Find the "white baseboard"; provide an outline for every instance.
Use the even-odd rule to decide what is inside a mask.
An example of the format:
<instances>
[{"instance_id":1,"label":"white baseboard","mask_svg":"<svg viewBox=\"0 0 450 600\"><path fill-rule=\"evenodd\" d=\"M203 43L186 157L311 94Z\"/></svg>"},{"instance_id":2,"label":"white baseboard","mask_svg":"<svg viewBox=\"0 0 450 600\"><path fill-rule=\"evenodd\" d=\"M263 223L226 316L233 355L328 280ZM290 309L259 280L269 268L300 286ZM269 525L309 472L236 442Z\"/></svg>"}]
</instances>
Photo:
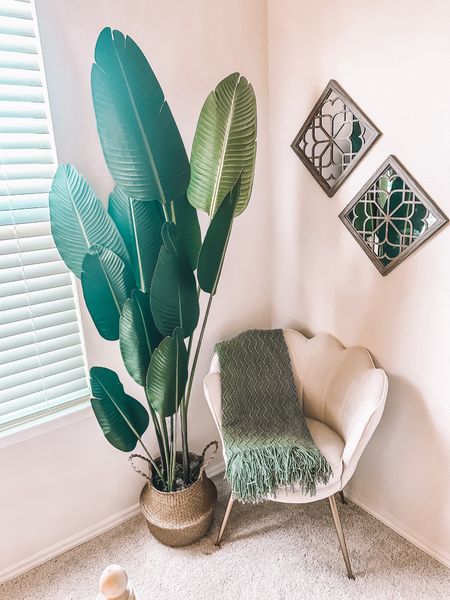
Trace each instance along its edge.
<instances>
[{"instance_id":1,"label":"white baseboard","mask_svg":"<svg viewBox=\"0 0 450 600\"><path fill-rule=\"evenodd\" d=\"M4 582L28 571L37 566L62 554L67 551L72 549L101 534L134 517L141 511L138 503L107 518L94 525L83 530L69 537L10 566L0 572L0 584Z\"/></svg>"},{"instance_id":2,"label":"white baseboard","mask_svg":"<svg viewBox=\"0 0 450 600\"><path fill-rule=\"evenodd\" d=\"M210 478L215 477L219 475L223 475L225 471L225 465L223 461L224 460L221 460L214 464L210 467L206 469L207 473L207 474Z\"/></svg>"},{"instance_id":3,"label":"white baseboard","mask_svg":"<svg viewBox=\"0 0 450 600\"><path fill-rule=\"evenodd\" d=\"M345 489L345 495L353 502L368 513L377 519L418 548L450 569L450 557L445 550L433 545L420 534L412 530L405 524L391 516L382 508L374 505L367 499L360 494L349 489Z\"/></svg>"},{"instance_id":4,"label":"white baseboard","mask_svg":"<svg viewBox=\"0 0 450 600\"><path fill-rule=\"evenodd\" d=\"M93 526L87 528L73 535L6 568L0 571L0 584L5 582L34 568L39 565L60 555L102 534L139 514L140 510L139 502L130 507L111 516L101 521ZM224 472L224 463L221 461L206 469L209 477L214 477Z\"/></svg>"}]
</instances>

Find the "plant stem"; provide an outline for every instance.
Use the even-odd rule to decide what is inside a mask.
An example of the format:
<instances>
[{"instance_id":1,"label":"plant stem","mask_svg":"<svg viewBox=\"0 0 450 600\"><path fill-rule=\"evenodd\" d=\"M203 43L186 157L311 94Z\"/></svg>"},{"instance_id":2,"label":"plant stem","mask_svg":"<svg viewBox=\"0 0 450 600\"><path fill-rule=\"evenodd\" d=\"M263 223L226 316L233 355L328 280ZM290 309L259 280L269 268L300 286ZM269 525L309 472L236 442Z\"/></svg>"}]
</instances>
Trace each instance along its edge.
<instances>
[{"instance_id":1,"label":"plant stem","mask_svg":"<svg viewBox=\"0 0 450 600\"><path fill-rule=\"evenodd\" d=\"M202 325L199 337L189 378L186 397L185 406L185 411L187 412L188 407L190 399L193 381L198 360L200 350L205 330L211 307L213 298L213 294L210 294Z\"/></svg>"},{"instance_id":2,"label":"plant stem","mask_svg":"<svg viewBox=\"0 0 450 600\"><path fill-rule=\"evenodd\" d=\"M151 455L143 443L141 437L138 436L138 439L144 451L147 455L148 459L149 459L152 466L163 482L164 480L162 474Z\"/></svg>"},{"instance_id":3,"label":"plant stem","mask_svg":"<svg viewBox=\"0 0 450 600\"><path fill-rule=\"evenodd\" d=\"M160 453L162 468L163 473L167 474L168 466L166 460L161 430L156 413L149 402L149 407L158 443Z\"/></svg>"},{"instance_id":4,"label":"plant stem","mask_svg":"<svg viewBox=\"0 0 450 600\"><path fill-rule=\"evenodd\" d=\"M167 486L169 491L172 491L172 481L170 475L170 466L171 462L170 461L169 444L169 440L167 428L166 421L164 417L162 417L161 420L162 437L164 448L165 458L167 466Z\"/></svg>"},{"instance_id":5,"label":"plant stem","mask_svg":"<svg viewBox=\"0 0 450 600\"><path fill-rule=\"evenodd\" d=\"M189 452L187 434L187 411L183 400L180 411L181 425L182 447L183 471L183 479L186 484L189 480L190 474L190 469Z\"/></svg>"},{"instance_id":6,"label":"plant stem","mask_svg":"<svg viewBox=\"0 0 450 600\"><path fill-rule=\"evenodd\" d=\"M168 212L167 207L165 203L163 203L162 206L164 214L164 215L166 222L170 222L171 221L170 216Z\"/></svg>"},{"instance_id":7,"label":"plant stem","mask_svg":"<svg viewBox=\"0 0 450 600\"><path fill-rule=\"evenodd\" d=\"M170 477L172 482L174 481L174 477L172 472L173 460L174 455L176 451L174 439L174 417L172 414L170 417L170 451L169 455L170 461Z\"/></svg>"},{"instance_id":8,"label":"plant stem","mask_svg":"<svg viewBox=\"0 0 450 600\"><path fill-rule=\"evenodd\" d=\"M187 409L185 405L185 393L180 403L180 406L182 447L183 475L183 479L186 484L188 483L190 476L190 468L189 453L188 442L187 419ZM191 353L193 341L193 335L191 335L189 339L187 354L188 352L188 362ZM199 294L199 288L198 291Z\"/></svg>"},{"instance_id":9,"label":"plant stem","mask_svg":"<svg viewBox=\"0 0 450 600\"><path fill-rule=\"evenodd\" d=\"M176 454L176 448L177 426L177 414L175 413L174 417L171 418L171 430L173 447L172 460L172 481L175 481Z\"/></svg>"}]
</instances>

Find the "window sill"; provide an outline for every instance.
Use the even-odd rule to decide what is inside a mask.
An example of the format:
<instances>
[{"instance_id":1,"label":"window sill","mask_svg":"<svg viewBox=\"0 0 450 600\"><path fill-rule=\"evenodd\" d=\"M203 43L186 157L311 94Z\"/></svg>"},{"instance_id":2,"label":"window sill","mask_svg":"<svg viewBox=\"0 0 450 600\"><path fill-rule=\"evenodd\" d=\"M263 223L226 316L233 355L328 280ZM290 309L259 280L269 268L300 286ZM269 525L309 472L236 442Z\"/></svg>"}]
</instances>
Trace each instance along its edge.
<instances>
[{"instance_id":1,"label":"window sill","mask_svg":"<svg viewBox=\"0 0 450 600\"><path fill-rule=\"evenodd\" d=\"M62 407L57 411L38 416L27 421L10 427L0 432L0 449L20 443L45 434L51 431L91 418L94 414L91 407L89 397L86 397L69 406Z\"/></svg>"}]
</instances>

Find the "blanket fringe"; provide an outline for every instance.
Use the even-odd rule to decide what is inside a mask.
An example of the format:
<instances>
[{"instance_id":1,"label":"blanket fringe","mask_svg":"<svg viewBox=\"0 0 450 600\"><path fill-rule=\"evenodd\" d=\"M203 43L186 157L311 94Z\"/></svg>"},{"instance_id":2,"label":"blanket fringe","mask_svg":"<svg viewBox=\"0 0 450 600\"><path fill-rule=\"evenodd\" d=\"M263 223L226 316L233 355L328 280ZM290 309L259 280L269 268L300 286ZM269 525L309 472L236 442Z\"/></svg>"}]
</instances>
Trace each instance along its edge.
<instances>
[{"instance_id":1,"label":"blanket fringe","mask_svg":"<svg viewBox=\"0 0 450 600\"><path fill-rule=\"evenodd\" d=\"M303 492L313 496L316 492L316 486L320 483L327 483L332 473L331 467L325 458L316 447L309 448L305 447L276 445L259 448L248 448L241 450L234 449L233 453L227 457L226 477L230 484L234 497L242 502L258 503L265 499L268 495L275 494L276 488L283 487L294 489L294 485L299 485Z\"/></svg>"}]
</instances>

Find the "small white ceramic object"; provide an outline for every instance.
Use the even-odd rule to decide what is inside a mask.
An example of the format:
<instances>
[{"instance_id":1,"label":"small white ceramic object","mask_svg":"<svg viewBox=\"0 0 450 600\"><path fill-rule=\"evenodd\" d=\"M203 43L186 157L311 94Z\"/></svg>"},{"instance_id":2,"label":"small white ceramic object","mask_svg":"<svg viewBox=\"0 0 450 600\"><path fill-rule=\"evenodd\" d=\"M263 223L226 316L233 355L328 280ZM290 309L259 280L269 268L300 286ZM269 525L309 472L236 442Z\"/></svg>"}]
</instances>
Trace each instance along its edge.
<instances>
[{"instance_id":1,"label":"small white ceramic object","mask_svg":"<svg viewBox=\"0 0 450 600\"><path fill-rule=\"evenodd\" d=\"M105 569L101 575L99 587L100 592L98 595L96 600L137 600L132 587L128 582L128 577L126 571L120 565L112 564Z\"/></svg>"}]
</instances>

